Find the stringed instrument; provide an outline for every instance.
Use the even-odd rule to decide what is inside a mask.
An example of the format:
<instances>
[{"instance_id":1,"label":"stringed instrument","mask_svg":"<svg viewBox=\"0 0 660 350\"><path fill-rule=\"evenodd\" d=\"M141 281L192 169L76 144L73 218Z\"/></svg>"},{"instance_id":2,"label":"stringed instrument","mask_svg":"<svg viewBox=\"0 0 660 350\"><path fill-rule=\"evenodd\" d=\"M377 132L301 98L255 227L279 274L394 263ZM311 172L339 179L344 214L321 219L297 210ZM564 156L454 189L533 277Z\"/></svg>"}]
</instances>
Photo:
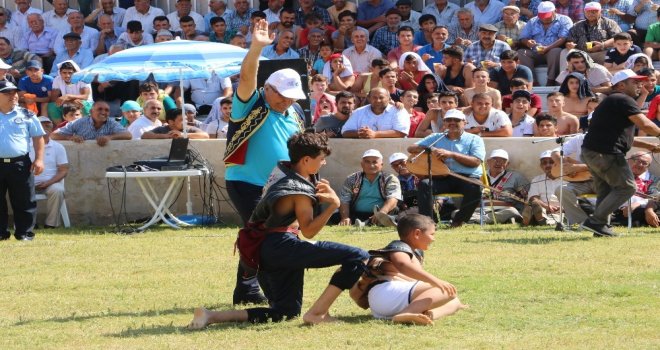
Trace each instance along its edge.
<instances>
[{"instance_id":1,"label":"stringed instrument","mask_svg":"<svg viewBox=\"0 0 660 350\"><path fill-rule=\"evenodd\" d=\"M451 176L479 186L483 188L522 203L526 203L526 200L518 197L508 192L499 190L481 182L480 180L458 174L451 171L444 162L436 158L431 158L431 172L433 176ZM407 169L412 173L420 177L428 177L428 161L429 153L423 153L413 161L412 159L419 154L410 154L406 163Z\"/></svg>"},{"instance_id":2,"label":"stringed instrument","mask_svg":"<svg viewBox=\"0 0 660 350\"><path fill-rule=\"evenodd\" d=\"M591 180L593 175L587 170L586 171L582 171L571 174L564 174L563 179L569 182L581 182ZM560 169L560 165L559 162L555 162L551 170L551 175L556 178L558 178L562 176Z\"/></svg>"}]
</instances>

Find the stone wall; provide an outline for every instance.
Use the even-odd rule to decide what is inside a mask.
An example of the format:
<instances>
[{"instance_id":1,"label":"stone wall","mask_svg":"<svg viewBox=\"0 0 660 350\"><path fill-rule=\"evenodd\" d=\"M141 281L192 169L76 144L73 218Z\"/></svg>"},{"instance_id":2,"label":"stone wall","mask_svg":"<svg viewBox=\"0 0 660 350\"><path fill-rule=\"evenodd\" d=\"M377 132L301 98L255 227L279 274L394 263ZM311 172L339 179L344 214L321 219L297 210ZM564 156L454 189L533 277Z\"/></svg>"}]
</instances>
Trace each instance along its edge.
<instances>
[{"instance_id":1,"label":"stone wall","mask_svg":"<svg viewBox=\"0 0 660 350\"><path fill-rule=\"evenodd\" d=\"M130 141L113 141L104 147L98 147L94 141L81 144L61 142L67 149L70 165L70 172L65 181L67 203L71 219L73 225L99 225L113 222L108 190L108 182L105 177L105 168L114 165L128 165L137 160L147 159L168 154L170 140L134 140ZM360 158L363 152L370 148L380 149L386 159L393 152L405 152L406 148L416 140L410 139L370 140L346 140L338 139L330 141L333 153L328 159L327 164L321 171L321 176L329 180L334 188L338 191L346 175L360 169ZM538 165L538 156L542 151L557 146L554 142L532 144L533 138L487 138L486 143L487 152L497 148L502 148L508 151L510 156L510 168L518 170L530 179L540 173ZM217 182L224 187L224 166L221 160L225 146L225 140L191 140L190 145L208 159L214 167ZM134 179L128 179L126 186L127 192L125 201L129 219L135 219L151 215L151 209ZM110 180L112 203L117 212L120 203L123 180ZM192 180L192 191L193 213L200 213L203 208L197 179ZM227 203L219 202L223 221L236 223L238 218ZM175 214L185 214L186 193L184 189L172 208ZM651 170L660 175L660 167L655 161ZM160 180L155 183L164 191L165 181ZM391 172L388 164L383 168ZM41 202L40 207L45 206L45 202Z\"/></svg>"}]
</instances>

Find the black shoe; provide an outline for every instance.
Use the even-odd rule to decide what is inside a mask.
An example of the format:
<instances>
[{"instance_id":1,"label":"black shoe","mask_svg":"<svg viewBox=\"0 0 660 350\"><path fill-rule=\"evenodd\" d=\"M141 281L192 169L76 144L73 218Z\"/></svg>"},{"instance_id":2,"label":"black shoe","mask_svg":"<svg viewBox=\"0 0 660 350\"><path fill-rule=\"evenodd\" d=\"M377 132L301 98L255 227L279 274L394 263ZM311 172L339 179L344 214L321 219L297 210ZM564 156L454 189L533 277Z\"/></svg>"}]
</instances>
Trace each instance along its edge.
<instances>
[{"instance_id":1,"label":"black shoe","mask_svg":"<svg viewBox=\"0 0 660 350\"><path fill-rule=\"evenodd\" d=\"M30 232L22 235L15 234L15 236L16 240L25 241L32 241L34 238L34 233Z\"/></svg>"},{"instance_id":2,"label":"black shoe","mask_svg":"<svg viewBox=\"0 0 660 350\"><path fill-rule=\"evenodd\" d=\"M603 226L599 232L594 232L594 237L616 237L619 235L612 231L612 230L610 225L603 225Z\"/></svg>"},{"instance_id":3,"label":"black shoe","mask_svg":"<svg viewBox=\"0 0 660 350\"><path fill-rule=\"evenodd\" d=\"M239 298L235 295L233 299L233 304L235 305L248 304L263 304L268 302L268 300L263 294L259 293L257 294L245 295L240 298Z\"/></svg>"},{"instance_id":4,"label":"black shoe","mask_svg":"<svg viewBox=\"0 0 660 350\"><path fill-rule=\"evenodd\" d=\"M594 237L613 237L618 236L611 229L609 225L601 224L596 224L592 223L588 218L579 226L582 228L589 231L593 232Z\"/></svg>"}]
</instances>

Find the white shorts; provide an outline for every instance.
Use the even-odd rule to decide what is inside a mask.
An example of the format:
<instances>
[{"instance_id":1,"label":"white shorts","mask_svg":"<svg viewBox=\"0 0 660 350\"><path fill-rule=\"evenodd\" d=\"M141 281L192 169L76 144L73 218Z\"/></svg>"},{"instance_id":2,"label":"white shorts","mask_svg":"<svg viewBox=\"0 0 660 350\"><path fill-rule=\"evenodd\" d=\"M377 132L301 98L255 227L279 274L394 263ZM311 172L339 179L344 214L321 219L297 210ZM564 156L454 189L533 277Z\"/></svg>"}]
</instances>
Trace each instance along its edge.
<instances>
[{"instance_id":1,"label":"white shorts","mask_svg":"<svg viewBox=\"0 0 660 350\"><path fill-rule=\"evenodd\" d=\"M375 286L369 291L368 298L370 308L374 317L380 319L389 319L393 316L399 313L408 306L411 300L414 289L418 281L389 281Z\"/></svg>"}]
</instances>

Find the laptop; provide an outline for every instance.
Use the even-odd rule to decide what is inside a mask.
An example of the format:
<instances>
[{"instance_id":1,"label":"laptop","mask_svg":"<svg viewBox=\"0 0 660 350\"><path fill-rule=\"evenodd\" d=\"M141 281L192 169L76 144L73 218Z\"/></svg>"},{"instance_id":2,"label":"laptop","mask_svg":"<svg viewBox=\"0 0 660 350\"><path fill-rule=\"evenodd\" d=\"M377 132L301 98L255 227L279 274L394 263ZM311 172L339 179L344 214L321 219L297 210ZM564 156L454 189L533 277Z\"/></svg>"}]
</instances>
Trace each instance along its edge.
<instances>
[{"instance_id":1,"label":"laptop","mask_svg":"<svg viewBox=\"0 0 660 350\"><path fill-rule=\"evenodd\" d=\"M168 157L160 157L148 160L143 160L137 161L133 164L145 166L155 169L165 171L170 170L183 170L187 169L187 155L189 140L188 138L174 138L172 141Z\"/></svg>"}]
</instances>

